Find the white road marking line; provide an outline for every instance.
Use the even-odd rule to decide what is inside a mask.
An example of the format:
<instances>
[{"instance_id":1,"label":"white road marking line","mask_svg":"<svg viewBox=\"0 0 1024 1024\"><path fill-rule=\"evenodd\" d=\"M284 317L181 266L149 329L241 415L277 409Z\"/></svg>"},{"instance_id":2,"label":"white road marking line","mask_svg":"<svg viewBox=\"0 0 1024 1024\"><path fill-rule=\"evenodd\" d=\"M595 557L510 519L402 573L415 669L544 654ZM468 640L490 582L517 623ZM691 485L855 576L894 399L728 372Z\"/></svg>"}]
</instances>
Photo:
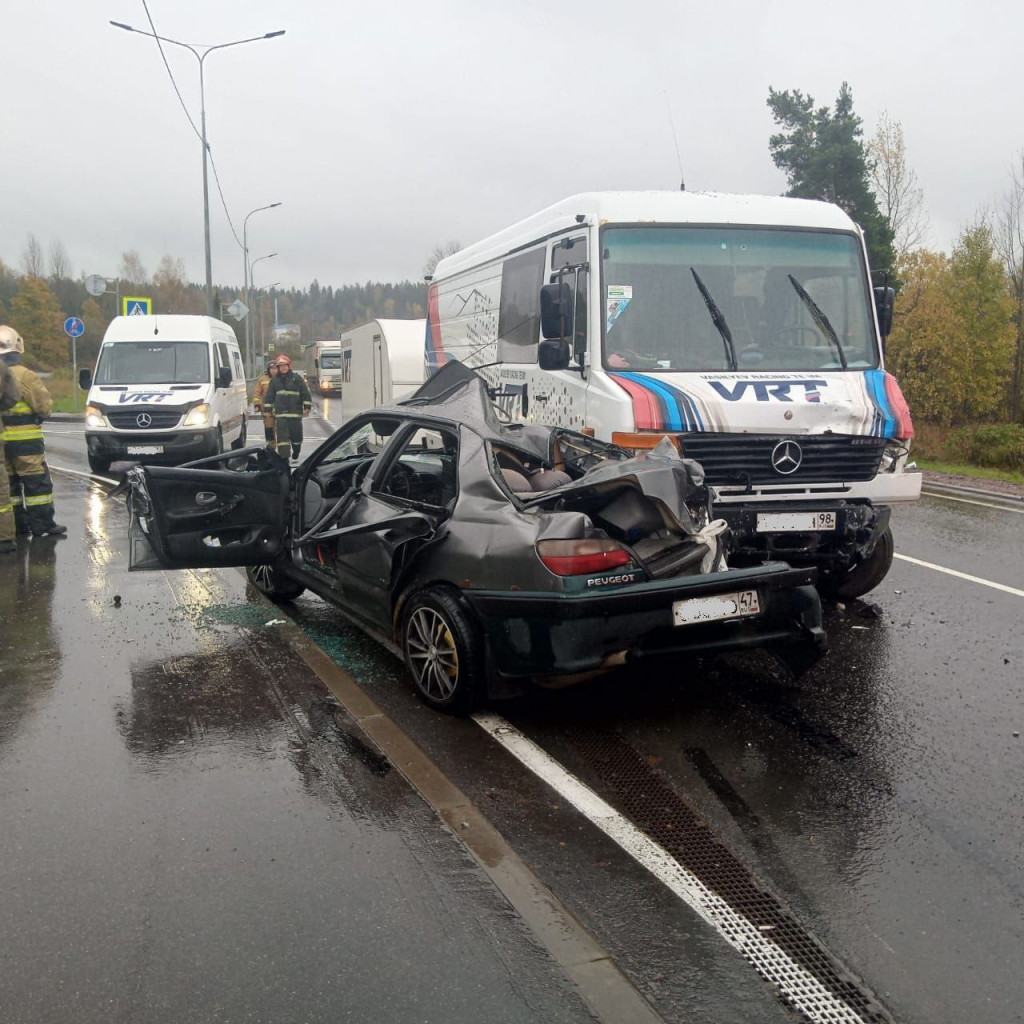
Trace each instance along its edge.
<instances>
[{"instance_id":1,"label":"white road marking line","mask_svg":"<svg viewBox=\"0 0 1024 1024\"><path fill-rule=\"evenodd\" d=\"M681 865L663 848L648 837L541 748L499 716L487 713L475 713L472 719L526 767L550 786L688 905L751 963L761 976L773 984L788 1002L817 1024L864 1024L863 1018L770 940L754 925Z\"/></svg>"},{"instance_id":2,"label":"white road marking line","mask_svg":"<svg viewBox=\"0 0 1024 1024\"><path fill-rule=\"evenodd\" d=\"M955 501L1003 511L1008 511L1019 514L1024 514L1024 508L1019 508L998 504L969 499L951 495L940 492L929 491L927 493L929 497L944 500Z\"/></svg>"},{"instance_id":3,"label":"white road marking line","mask_svg":"<svg viewBox=\"0 0 1024 1024\"><path fill-rule=\"evenodd\" d=\"M1005 592L1020 597L1024 597L1024 590L975 576L919 559L896 553L894 558L956 577L965 580Z\"/></svg>"}]
</instances>

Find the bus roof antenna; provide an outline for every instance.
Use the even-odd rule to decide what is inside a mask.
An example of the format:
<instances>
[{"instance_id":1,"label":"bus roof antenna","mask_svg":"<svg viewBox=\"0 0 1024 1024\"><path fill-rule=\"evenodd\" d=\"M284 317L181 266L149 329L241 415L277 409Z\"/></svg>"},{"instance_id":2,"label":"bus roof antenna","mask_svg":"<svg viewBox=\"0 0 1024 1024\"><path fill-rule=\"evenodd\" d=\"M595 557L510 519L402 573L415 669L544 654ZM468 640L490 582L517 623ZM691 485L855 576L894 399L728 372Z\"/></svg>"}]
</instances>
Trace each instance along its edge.
<instances>
[{"instance_id":1,"label":"bus roof antenna","mask_svg":"<svg viewBox=\"0 0 1024 1024\"><path fill-rule=\"evenodd\" d=\"M680 191L685 192L685 183L681 158L677 136L672 115L671 106L668 99L667 90L663 90L670 124L670 128L676 152L680 176Z\"/></svg>"}]
</instances>

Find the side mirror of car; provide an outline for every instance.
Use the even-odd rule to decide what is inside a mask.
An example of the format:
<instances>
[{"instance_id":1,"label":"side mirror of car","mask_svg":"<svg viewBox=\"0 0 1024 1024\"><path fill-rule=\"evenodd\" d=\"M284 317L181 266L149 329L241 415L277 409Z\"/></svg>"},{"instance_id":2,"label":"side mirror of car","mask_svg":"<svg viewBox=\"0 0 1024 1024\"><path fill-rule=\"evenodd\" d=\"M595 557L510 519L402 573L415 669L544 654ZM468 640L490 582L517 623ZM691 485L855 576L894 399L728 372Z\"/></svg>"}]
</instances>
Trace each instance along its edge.
<instances>
[{"instance_id":1,"label":"side mirror of car","mask_svg":"<svg viewBox=\"0 0 1024 1024\"><path fill-rule=\"evenodd\" d=\"M892 328L894 301L894 288L877 286L873 289L880 334L883 339L887 338Z\"/></svg>"},{"instance_id":2,"label":"side mirror of car","mask_svg":"<svg viewBox=\"0 0 1024 1024\"><path fill-rule=\"evenodd\" d=\"M564 339L547 339L539 342L538 359L540 368L544 370L558 370L565 369L569 366L570 356L569 342Z\"/></svg>"},{"instance_id":3,"label":"side mirror of car","mask_svg":"<svg viewBox=\"0 0 1024 1024\"><path fill-rule=\"evenodd\" d=\"M231 386L231 369L223 366L218 369L217 378L217 384L218 388L225 389Z\"/></svg>"},{"instance_id":4,"label":"side mirror of car","mask_svg":"<svg viewBox=\"0 0 1024 1024\"><path fill-rule=\"evenodd\" d=\"M572 290L567 281L563 281L541 286L541 322L542 334L545 339L562 339L573 336L573 317L574 311Z\"/></svg>"},{"instance_id":5,"label":"side mirror of car","mask_svg":"<svg viewBox=\"0 0 1024 1024\"><path fill-rule=\"evenodd\" d=\"M91 370L87 367L83 367L79 372L79 376L78 380L80 389L87 390L91 387L92 379Z\"/></svg>"}]
</instances>

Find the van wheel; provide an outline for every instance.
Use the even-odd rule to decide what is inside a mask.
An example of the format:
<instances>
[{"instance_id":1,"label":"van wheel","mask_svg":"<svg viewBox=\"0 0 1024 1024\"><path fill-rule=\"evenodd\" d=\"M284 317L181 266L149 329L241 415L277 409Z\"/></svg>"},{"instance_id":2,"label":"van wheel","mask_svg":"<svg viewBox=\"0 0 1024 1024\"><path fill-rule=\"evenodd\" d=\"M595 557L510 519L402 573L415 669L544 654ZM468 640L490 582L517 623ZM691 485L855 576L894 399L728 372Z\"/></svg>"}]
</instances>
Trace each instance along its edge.
<instances>
[{"instance_id":1,"label":"van wheel","mask_svg":"<svg viewBox=\"0 0 1024 1024\"><path fill-rule=\"evenodd\" d=\"M439 588L428 588L411 595L402 618L401 641L404 657L418 696L433 709L455 715L464 715L474 707L483 679L481 641L478 631L457 598L447 591Z\"/></svg>"},{"instance_id":2,"label":"van wheel","mask_svg":"<svg viewBox=\"0 0 1024 1024\"><path fill-rule=\"evenodd\" d=\"M246 573L248 580L262 593L275 602L290 602L302 594L306 588L289 577L278 568L272 565L247 566Z\"/></svg>"},{"instance_id":3,"label":"van wheel","mask_svg":"<svg viewBox=\"0 0 1024 1024\"><path fill-rule=\"evenodd\" d=\"M242 427L238 439L231 444L232 449L241 449L245 447L247 436L247 417L243 414Z\"/></svg>"},{"instance_id":4,"label":"van wheel","mask_svg":"<svg viewBox=\"0 0 1024 1024\"><path fill-rule=\"evenodd\" d=\"M889 572L894 556L894 542L891 529L887 527L880 537L868 558L843 574L823 574L819 580L819 590L826 596L842 600L851 600L862 596L878 586Z\"/></svg>"},{"instance_id":5,"label":"van wheel","mask_svg":"<svg viewBox=\"0 0 1024 1024\"><path fill-rule=\"evenodd\" d=\"M101 475L105 475L109 473L111 463L111 459L95 456L90 453L88 456L88 463L91 471L96 474Z\"/></svg>"}]
</instances>

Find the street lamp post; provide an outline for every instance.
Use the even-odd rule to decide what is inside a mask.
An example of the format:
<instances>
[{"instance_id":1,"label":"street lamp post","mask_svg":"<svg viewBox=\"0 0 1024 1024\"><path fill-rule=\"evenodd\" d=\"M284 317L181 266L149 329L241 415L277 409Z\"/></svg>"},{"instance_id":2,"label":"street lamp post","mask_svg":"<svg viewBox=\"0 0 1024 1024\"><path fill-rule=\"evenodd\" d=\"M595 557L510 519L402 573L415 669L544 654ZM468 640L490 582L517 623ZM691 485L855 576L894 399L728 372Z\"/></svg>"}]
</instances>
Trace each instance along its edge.
<instances>
[{"instance_id":1,"label":"street lamp post","mask_svg":"<svg viewBox=\"0 0 1024 1024\"><path fill-rule=\"evenodd\" d=\"M243 222L243 261L245 301L247 307L251 302L247 239L247 223L249 218L256 213L280 206L280 201L250 211L246 216ZM246 354L250 375L255 373L253 354L253 347L251 325L251 318L248 314L245 319L245 332Z\"/></svg>"},{"instance_id":2,"label":"street lamp post","mask_svg":"<svg viewBox=\"0 0 1024 1024\"><path fill-rule=\"evenodd\" d=\"M275 257L278 253L272 253L259 257L251 262L248 266L248 278L249 286L253 287L254 283L253 272L253 268L261 261Z\"/></svg>"},{"instance_id":3,"label":"street lamp post","mask_svg":"<svg viewBox=\"0 0 1024 1024\"><path fill-rule=\"evenodd\" d=\"M196 57L199 67L201 110L201 139L203 158L203 191L205 259L207 315L212 316L214 309L212 283L212 266L210 234L208 176L208 147L206 129L204 71L204 59L214 51L250 42L273 38L285 34L285 30L280 30L253 37L207 47L200 51L190 44L156 34L136 29L129 25L111 20L111 25L127 31L146 36L184 48Z\"/></svg>"},{"instance_id":4,"label":"street lamp post","mask_svg":"<svg viewBox=\"0 0 1024 1024\"><path fill-rule=\"evenodd\" d=\"M260 319L259 336L260 336L259 355L259 364L263 366L266 355L266 345L264 321L263 310L263 305L261 301L259 315ZM281 283L279 282L274 282L264 288L256 290L253 281L252 283L258 297L259 291L271 291Z\"/></svg>"}]
</instances>

